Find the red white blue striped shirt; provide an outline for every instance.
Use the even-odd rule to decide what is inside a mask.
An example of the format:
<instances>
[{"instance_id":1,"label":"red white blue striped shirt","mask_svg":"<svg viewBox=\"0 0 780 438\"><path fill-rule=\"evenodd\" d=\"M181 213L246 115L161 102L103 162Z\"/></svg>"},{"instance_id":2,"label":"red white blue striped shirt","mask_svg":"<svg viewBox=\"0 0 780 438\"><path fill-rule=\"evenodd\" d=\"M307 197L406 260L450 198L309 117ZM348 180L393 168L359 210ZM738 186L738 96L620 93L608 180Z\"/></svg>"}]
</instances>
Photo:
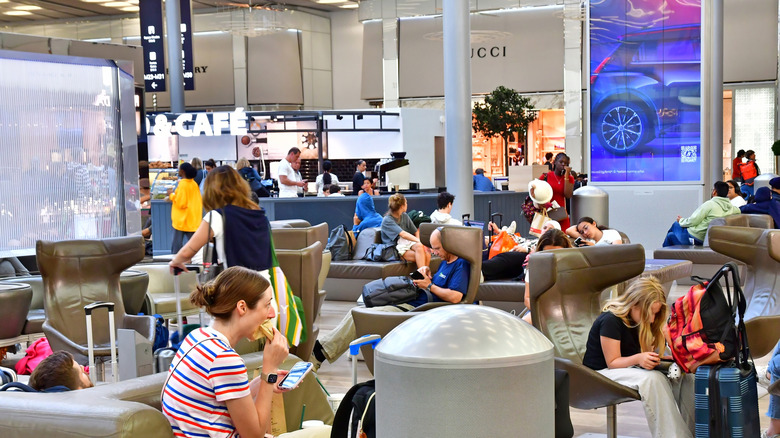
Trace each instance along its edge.
<instances>
[{"instance_id":1,"label":"red white blue striped shirt","mask_svg":"<svg viewBox=\"0 0 780 438\"><path fill-rule=\"evenodd\" d=\"M226 407L225 401L250 395L249 385L246 366L240 356L233 350L225 336L212 328L207 327L192 331L185 339L171 364L169 372L173 371L164 389L162 397L162 410L170 422L175 436L180 437L220 437L233 436L235 428ZM209 339L194 347L200 340Z\"/></svg>"}]
</instances>

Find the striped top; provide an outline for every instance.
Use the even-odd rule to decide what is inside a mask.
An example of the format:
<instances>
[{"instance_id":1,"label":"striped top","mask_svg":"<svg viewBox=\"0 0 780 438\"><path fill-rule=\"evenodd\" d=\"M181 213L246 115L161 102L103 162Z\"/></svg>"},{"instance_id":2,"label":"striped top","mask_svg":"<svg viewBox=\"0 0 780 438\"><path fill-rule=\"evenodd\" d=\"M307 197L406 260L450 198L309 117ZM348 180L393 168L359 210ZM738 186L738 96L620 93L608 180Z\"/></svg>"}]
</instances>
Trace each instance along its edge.
<instances>
[{"instance_id":1,"label":"striped top","mask_svg":"<svg viewBox=\"0 0 780 438\"><path fill-rule=\"evenodd\" d=\"M209 326L192 331L184 340L171 365L169 373L174 370L163 391L162 400L162 411L170 422L175 436L180 437L220 437L233 436L235 429L225 404L227 400L235 399L250 395L249 385L246 366L241 358L232 348L224 335ZM192 346L205 339L209 339L194 347Z\"/></svg>"}]
</instances>

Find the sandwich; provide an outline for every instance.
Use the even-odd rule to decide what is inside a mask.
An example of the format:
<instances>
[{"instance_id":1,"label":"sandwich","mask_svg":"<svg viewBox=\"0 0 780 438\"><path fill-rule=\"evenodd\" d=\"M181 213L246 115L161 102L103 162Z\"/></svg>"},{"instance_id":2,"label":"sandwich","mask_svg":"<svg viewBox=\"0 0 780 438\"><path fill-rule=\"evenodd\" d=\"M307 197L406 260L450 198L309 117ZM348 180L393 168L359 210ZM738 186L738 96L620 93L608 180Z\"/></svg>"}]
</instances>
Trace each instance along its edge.
<instances>
[{"instance_id":1,"label":"sandwich","mask_svg":"<svg viewBox=\"0 0 780 438\"><path fill-rule=\"evenodd\" d=\"M258 339L266 338L270 341L272 341L274 336L273 325L273 320L267 320L256 329L253 336L255 340L260 340Z\"/></svg>"}]
</instances>

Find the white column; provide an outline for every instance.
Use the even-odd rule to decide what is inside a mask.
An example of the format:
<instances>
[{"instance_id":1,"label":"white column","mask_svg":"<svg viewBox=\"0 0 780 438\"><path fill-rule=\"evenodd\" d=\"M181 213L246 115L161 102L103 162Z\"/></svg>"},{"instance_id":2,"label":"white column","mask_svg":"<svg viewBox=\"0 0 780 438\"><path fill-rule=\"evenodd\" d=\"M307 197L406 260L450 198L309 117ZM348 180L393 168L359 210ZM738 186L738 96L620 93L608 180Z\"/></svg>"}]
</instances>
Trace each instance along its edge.
<instances>
[{"instance_id":1,"label":"white column","mask_svg":"<svg viewBox=\"0 0 780 438\"><path fill-rule=\"evenodd\" d=\"M565 144L566 152L570 159L572 169L582 173L586 171L584 157L589 156L589 151L583 149L582 121L582 109L583 105L582 92L582 27L583 7L580 0L564 0L564 88Z\"/></svg>"},{"instance_id":2,"label":"white column","mask_svg":"<svg viewBox=\"0 0 780 438\"><path fill-rule=\"evenodd\" d=\"M706 197L715 181L722 180L723 176L722 149L723 139L722 125L723 121L723 0L712 0L702 3L702 101L701 154L702 158L707 157L704 161L704 172L703 177Z\"/></svg>"},{"instance_id":3,"label":"white column","mask_svg":"<svg viewBox=\"0 0 780 438\"><path fill-rule=\"evenodd\" d=\"M470 37L469 0L443 0L443 26L444 40L443 45L445 108L445 124L446 183L448 191L456 195L459 199L454 205L452 216L458 218L464 213L474 214L472 171L472 148L471 127L472 123L471 100Z\"/></svg>"},{"instance_id":4,"label":"white column","mask_svg":"<svg viewBox=\"0 0 780 438\"><path fill-rule=\"evenodd\" d=\"M399 108L399 82L398 59L398 20L395 16L395 0L385 0L383 3L383 10L386 3L392 4L392 18L383 18L382 22L383 32L383 92L384 108Z\"/></svg>"},{"instance_id":5,"label":"white column","mask_svg":"<svg viewBox=\"0 0 780 438\"><path fill-rule=\"evenodd\" d=\"M165 3L166 27L167 34L166 39L168 59L168 85L170 94L171 108L171 113L181 113L185 112L184 88L183 81L182 47L180 30L181 26L180 5L178 0L167 0Z\"/></svg>"}]
</instances>

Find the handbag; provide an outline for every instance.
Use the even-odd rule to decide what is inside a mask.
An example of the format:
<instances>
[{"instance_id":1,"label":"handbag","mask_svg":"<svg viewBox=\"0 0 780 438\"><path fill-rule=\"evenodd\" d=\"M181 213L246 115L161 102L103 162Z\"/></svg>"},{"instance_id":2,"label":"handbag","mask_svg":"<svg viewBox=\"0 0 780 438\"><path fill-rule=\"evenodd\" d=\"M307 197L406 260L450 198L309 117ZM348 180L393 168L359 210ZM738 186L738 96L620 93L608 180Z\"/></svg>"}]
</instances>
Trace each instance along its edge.
<instances>
[{"instance_id":1,"label":"handbag","mask_svg":"<svg viewBox=\"0 0 780 438\"><path fill-rule=\"evenodd\" d=\"M416 299L420 291L424 292L428 298L428 303L433 300L432 294L427 290L416 287L409 276L394 276L372 281L364 285L362 293L363 300L366 307L403 304Z\"/></svg>"},{"instance_id":2,"label":"handbag","mask_svg":"<svg viewBox=\"0 0 780 438\"><path fill-rule=\"evenodd\" d=\"M399 261L400 257L395 244L388 244L372 243L367 249L365 255L361 258L364 260L376 262L390 262Z\"/></svg>"},{"instance_id":3,"label":"handbag","mask_svg":"<svg viewBox=\"0 0 780 438\"><path fill-rule=\"evenodd\" d=\"M551 208L547 209L546 213L548 218L559 222L564 220L568 218L568 213L564 207L560 207L556 208Z\"/></svg>"},{"instance_id":4,"label":"handbag","mask_svg":"<svg viewBox=\"0 0 780 438\"><path fill-rule=\"evenodd\" d=\"M214 250L216 247L216 239L212 238L206 245L203 258L203 269L197 275L199 284L204 284L214 279L223 269L223 265L218 262L218 259ZM211 223L214 212L213 210L209 216L209 232L211 232ZM225 226L225 215L223 215L223 230Z\"/></svg>"},{"instance_id":5,"label":"handbag","mask_svg":"<svg viewBox=\"0 0 780 438\"><path fill-rule=\"evenodd\" d=\"M539 237L541 234L541 230L544 224L548 219L546 210L542 210L542 211L535 213L529 229L529 234Z\"/></svg>"}]
</instances>

